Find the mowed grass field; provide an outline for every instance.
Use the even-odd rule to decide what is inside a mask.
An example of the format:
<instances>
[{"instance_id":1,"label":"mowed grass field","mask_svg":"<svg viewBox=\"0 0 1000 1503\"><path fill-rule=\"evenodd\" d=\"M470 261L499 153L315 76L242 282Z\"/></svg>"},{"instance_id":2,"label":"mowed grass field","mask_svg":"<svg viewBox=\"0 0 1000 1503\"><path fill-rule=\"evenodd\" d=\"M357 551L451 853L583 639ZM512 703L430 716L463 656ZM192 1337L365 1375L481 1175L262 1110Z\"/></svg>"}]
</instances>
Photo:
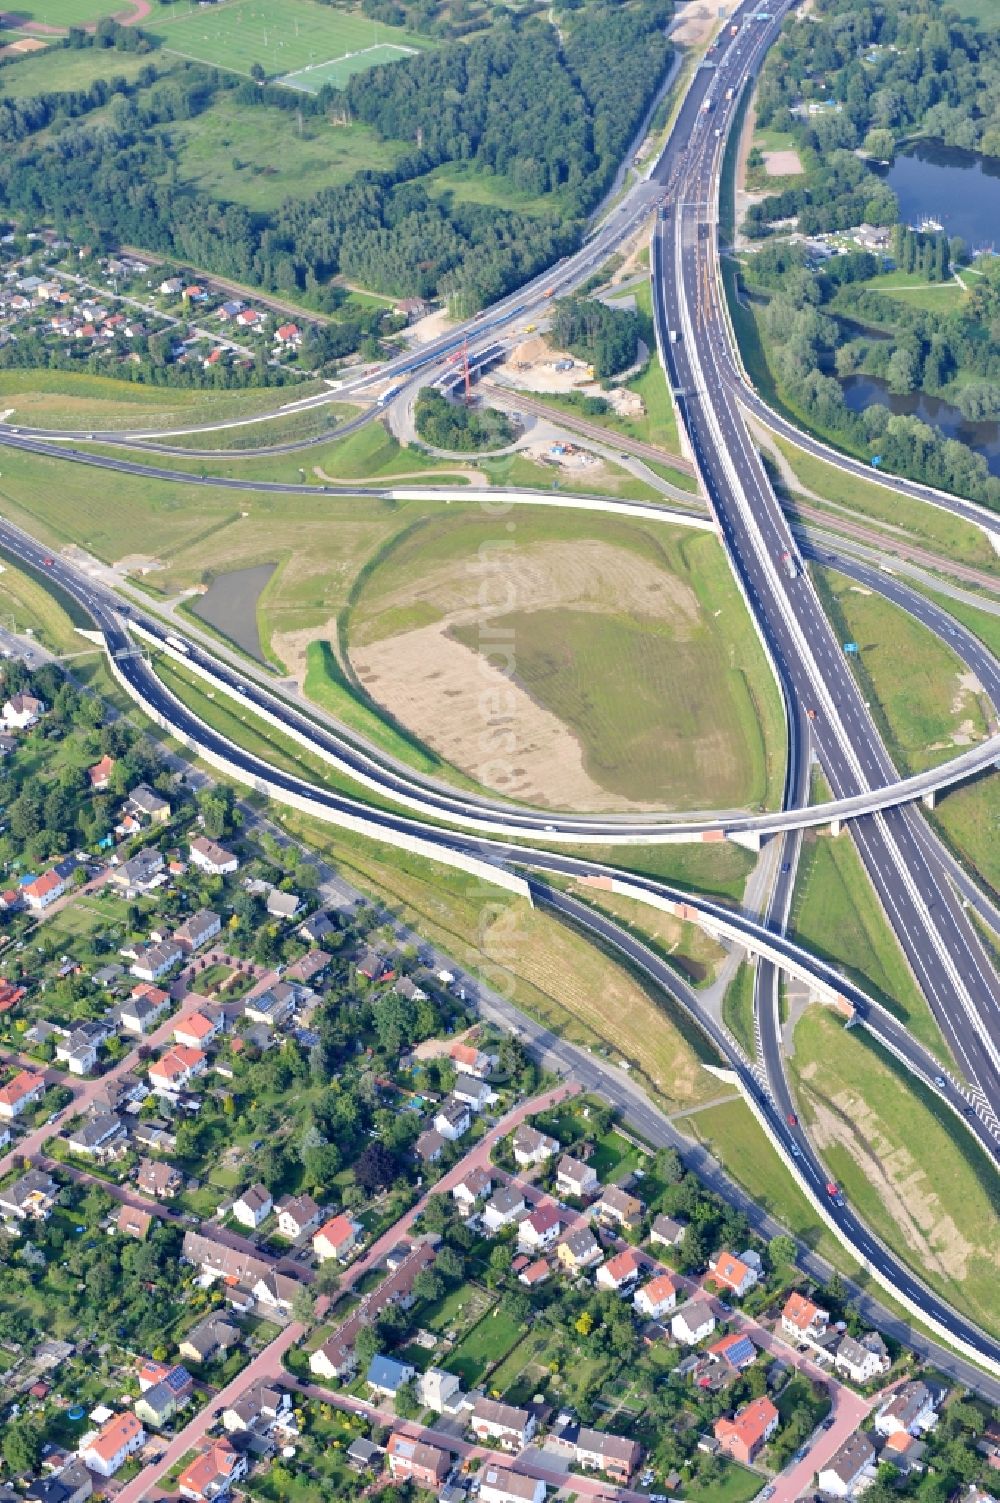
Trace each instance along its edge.
<instances>
[{"instance_id":1,"label":"mowed grass field","mask_svg":"<svg viewBox=\"0 0 1000 1503\"><path fill-rule=\"evenodd\" d=\"M661 1100L685 1108L718 1096L719 1081L700 1066L704 1048L674 1016L668 999L646 990L631 975L582 936L537 908L474 877L360 836L353 836L289 810L273 810L286 827L303 837L361 890L378 898L421 934L562 1037L615 1059L626 1059Z\"/></svg>"},{"instance_id":2,"label":"mowed grass field","mask_svg":"<svg viewBox=\"0 0 1000 1503\"><path fill-rule=\"evenodd\" d=\"M957 1118L909 1076L904 1076L864 1033L847 1031L828 1011L812 1006L795 1028L795 1049L788 1061L802 1112L817 1148L860 1216L948 1300L992 1332L1000 1329L996 1292L1000 1255L997 1227L1000 1214L1000 1177Z\"/></svg>"},{"instance_id":3,"label":"mowed grass field","mask_svg":"<svg viewBox=\"0 0 1000 1503\"><path fill-rule=\"evenodd\" d=\"M101 18L130 8L124 0L116 5L105 0L14 0L11 4L0 7L7 18L7 27L41 25L63 29L96 21Z\"/></svg>"},{"instance_id":4,"label":"mowed grass field","mask_svg":"<svg viewBox=\"0 0 1000 1503\"><path fill-rule=\"evenodd\" d=\"M824 832L808 831L804 838L802 862L792 905L790 932L802 944L824 958L842 967L846 974L877 996L942 1062L950 1059L942 1036L884 914L850 835L846 832L835 838Z\"/></svg>"},{"instance_id":5,"label":"mowed grass field","mask_svg":"<svg viewBox=\"0 0 1000 1503\"><path fill-rule=\"evenodd\" d=\"M899 607L832 570L816 567L814 571L823 601L842 640L858 643L859 653L850 660L859 685L874 714L900 771L909 775L941 763L988 734L988 702L960 658L933 633Z\"/></svg>"},{"instance_id":6,"label":"mowed grass field","mask_svg":"<svg viewBox=\"0 0 1000 1503\"><path fill-rule=\"evenodd\" d=\"M22 98L48 92L68 92L89 87L94 80L122 77L131 82L144 68L151 66L162 72L155 54L127 54L117 50L64 48L58 44L24 56L0 69L0 98ZM0 43L11 40L10 33L4 32L0 37Z\"/></svg>"},{"instance_id":7,"label":"mowed grass field","mask_svg":"<svg viewBox=\"0 0 1000 1503\"><path fill-rule=\"evenodd\" d=\"M913 501L886 486L840 470L835 465L806 453L782 438L776 436L773 441L803 485L817 497L838 507L846 507L878 522L889 524L894 529L902 528L915 538L956 561L986 568L996 565L996 557L988 540L981 529L936 507Z\"/></svg>"},{"instance_id":8,"label":"mowed grass field","mask_svg":"<svg viewBox=\"0 0 1000 1503\"><path fill-rule=\"evenodd\" d=\"M292 387L210 391L152 386L104 376L67 371L14 369L0 372L0 408L10 413L7 420L25 426L107 431L144 428L169 429L238 418L275 410L282 404L306 397L323 389L320 381L304 381ZM5 471L12 456L5 455Z\"/></svg>"},{"instance_id":9,"label":"mowed grass field","mask_svg":"<svg viewBox=\"0 0 1000 1503\"><path fill-rule=\"evenodd\" d=\"M174 122L161 130L178 157L179 178L213 197L262 212L276 209L286 198L301 198L343 183L360 170L389 170L406 147L404 143L381 141L373 130L362 124L334 125L325 117L303 119L300 123L286 110L259 106L252 113L252 129L248 129L248 111L224 94L194 120Z\"/></svg>"},{"instance_id":10,"label":"mowed grass field","mask_svg":"<svg viewBox=\"0 0 1000 1503\"><path fill-rule=\"evenodd\" d=\"M160 39L167 50L247 77L258 63L272 79L297 73L296 86L310 89L314 86L301 78L317 78L316 91L323 81L316 65L330 63L373 47L397 49L391 54L372 54L369 66L431 43L403 30L309 0L281 0L280 8L260 0L220 0L210 8L180 3L155 16L149 29Z\"/></svg>"},{"instance_id":11,"label":"mowed grass field","mask_svg":"<svg viewBox=\"0 0 1000 1503\"><path fill-rule=\"evenodd\" d=\"M480 701L503 653L514 662L503 680L512 735L509 780L489 783L518 798L576 807L574 797L604 799L603 808L635 802L681 808L743 807L773 799L782 773L783 740L780 706L764 659L714 537L673 528L564 515L521 511L501 527L476 515L442 518L414 531L366 576L353 604L347 633L350 658L368 693L442 756L473 774L491 732Z\"/></svg>"}]
</instances>

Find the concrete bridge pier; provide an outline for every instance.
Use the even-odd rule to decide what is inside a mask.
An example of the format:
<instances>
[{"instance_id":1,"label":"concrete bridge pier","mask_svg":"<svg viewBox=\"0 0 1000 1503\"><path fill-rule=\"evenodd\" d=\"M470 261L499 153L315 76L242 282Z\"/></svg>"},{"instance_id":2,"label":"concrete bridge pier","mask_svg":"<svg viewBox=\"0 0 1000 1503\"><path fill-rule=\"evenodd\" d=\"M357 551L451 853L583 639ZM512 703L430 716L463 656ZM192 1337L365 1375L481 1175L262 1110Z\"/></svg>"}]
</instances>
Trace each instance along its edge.
<instances>
[{"instance_id":1,"label":"concrete bridge pier","mask_svg":"<svg viewBox=\"0 0 1000 1503\"><path fill-rule=\"evenodd\" d=\"M751 830L733 830L725 832L725 838L729 841L753 852L758 853L762 850L764 845L770 837L768 833Z\"/></svg>"}]
</instances>

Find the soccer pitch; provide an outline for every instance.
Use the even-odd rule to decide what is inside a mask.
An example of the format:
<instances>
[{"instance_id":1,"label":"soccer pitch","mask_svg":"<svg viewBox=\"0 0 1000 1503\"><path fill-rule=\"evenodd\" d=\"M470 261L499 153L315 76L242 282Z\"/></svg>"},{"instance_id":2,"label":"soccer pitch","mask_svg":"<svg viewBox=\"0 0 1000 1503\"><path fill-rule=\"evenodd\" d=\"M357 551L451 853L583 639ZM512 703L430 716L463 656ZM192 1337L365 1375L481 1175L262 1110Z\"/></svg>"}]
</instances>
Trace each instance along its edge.
<instances>
[{"instance_id":1,"label":"soccer pitch","mask_svg":"<svg viewBox=\"0 0 1000 1503\"><path fill-rule=\"evenodd\" d=\"M413 47L390 43L378 42L338 58L312 65L288 74L276 81L281 84L310 93L317 93L327 83L341 88L352 74L366 70L378 64L391 62L412 54L417 50Z\"/></svg>"},{"instance_id":2,"label":"soccer pitch","mask_svg":"<svg viewBox=\"0 0 1000 1503\"><path fill-rule=\"evenodd\" d=\"M342 83L351 73L395 59L428 44L425 38L308 0L220 0L210 7L196 4L173 7L166 17L149 28L160 38L166 50L222 69L249 76L254 65L259 64L269 77L309 92L317 92L325 82Z\"/></svg>"}]
</instances>

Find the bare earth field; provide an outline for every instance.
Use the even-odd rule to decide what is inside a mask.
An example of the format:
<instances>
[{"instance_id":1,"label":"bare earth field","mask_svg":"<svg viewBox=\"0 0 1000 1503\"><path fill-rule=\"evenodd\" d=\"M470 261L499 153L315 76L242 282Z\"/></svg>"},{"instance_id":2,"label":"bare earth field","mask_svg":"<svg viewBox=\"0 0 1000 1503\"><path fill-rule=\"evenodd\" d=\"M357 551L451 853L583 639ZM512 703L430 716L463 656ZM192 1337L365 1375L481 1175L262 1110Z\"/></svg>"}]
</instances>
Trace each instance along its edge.
<instances>
[{"instance_id":1,"label":"bare earth field","mask_svg":"<svg viewBox=\"0 0 1000 1503\"><path fill-rule=\"evenodd\" d=\"M738 632L736 600L705 600L702 589L716 584L714 539L664 535L662 552L640 528L602 528L602 537L572 536L565 524L527 524L519 517L517 545L502 536L506 524L425 530L372 572L354 603L349 632L350 663L368 694L446 761L508 797L546 806L606 811L664 807L740 807L753 795L754 765L761 766L763 746L749 674L737 671L717 615Z\"/></svg>"},{"instance_id":2,"label":"bare earth field","mask_svg":"<svg viewBox=\"0 0 1000 1503\"><path fill-rule=\"evenodd\" d=\"M768 151L763 153L766 171L769 176L780 177L800 174L804 171L797 150L789 149L788 150Z\"/></svg>"}]
</instances>

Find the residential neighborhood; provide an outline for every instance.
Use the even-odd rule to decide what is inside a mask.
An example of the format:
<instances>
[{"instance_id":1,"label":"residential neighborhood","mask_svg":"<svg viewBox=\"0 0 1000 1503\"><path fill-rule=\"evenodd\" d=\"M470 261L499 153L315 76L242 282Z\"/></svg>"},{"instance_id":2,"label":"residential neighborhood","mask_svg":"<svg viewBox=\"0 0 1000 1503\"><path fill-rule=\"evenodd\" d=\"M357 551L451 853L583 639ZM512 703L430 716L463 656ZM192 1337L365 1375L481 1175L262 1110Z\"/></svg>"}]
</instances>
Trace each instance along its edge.
<instances>
[{"instance_id":1,"label":"residential neighborhood","mask_svg":"<svg viewBox=\"0 0 1000 1503\"><path fill-rule=\"evenodd\" d=\"M6 1262L0 1281L0 1399L16 1441L0 1483L18 1497L139 1499L150 1476L162 1496L275 1499L308 1485L318 1499L350 1499L386 1484L443 1502L643 1497L749 1500L796 1478L794 1498L854 1498L887 1473L910 1487L964 1445L985 1484L990 1462L975 1446L994 1418L863 1321L834 1278L822 1287L799 1271L790 1239L763 1240L744 1217L702 1184L673 1149L649 1150L606 1103L544 1073L510 1031L481 1021L453 984L398 945L366 906L324 906L305 866L290 871L269 838L240 824L231 797L193 792L126 729L98 731L47 672L10 688L11 772L56 727L58 754L82 769L64 816L87 826L87 849L8 867L0 967L0 1219Z\"/></svg>"}]
</instances>

